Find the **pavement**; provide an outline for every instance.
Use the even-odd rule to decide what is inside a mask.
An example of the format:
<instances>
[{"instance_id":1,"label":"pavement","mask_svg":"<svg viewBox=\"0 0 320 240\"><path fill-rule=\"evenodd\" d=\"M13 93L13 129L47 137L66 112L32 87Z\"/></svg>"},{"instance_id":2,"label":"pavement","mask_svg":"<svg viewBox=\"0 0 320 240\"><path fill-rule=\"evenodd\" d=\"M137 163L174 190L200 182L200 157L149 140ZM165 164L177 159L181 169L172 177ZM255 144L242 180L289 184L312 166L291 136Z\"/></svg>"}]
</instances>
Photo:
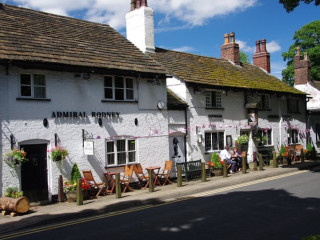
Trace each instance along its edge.
<instances>
[{"instance_id":1,"label":"pavement","mask_svg":"<svg viewBox=\"0 0 320 240\"><path fill-rule=\"evenodd\" d=\"M264 167L264 171L253 171L249 169L245 175L240 172L233 174L229 174L227 178L219 177L207 177L207 182L202 182L201 179L187 181L183 181L182 187L178 187L176 182L163 186L156 186L154 192L149 192L148 189L122 193L122 198L116 198L115 195L99 196L98 198L84 201L84 205L78 205L75 203L56 203L40 206L31 206L30 211L25 214L12 217L10 215L0 216L0 236L28 229L56 223L68 221L95 216L107 213L110 213L136 207L148 205L156 205L188 197L193 194L227 187L234 186L240 183L244 183L295 172L301 170L311 170L320 167L320 160L310 160L303 163L297 162L290 166L281 166L277 168L273 168L269 166Z\"/></svg>"}]
</instances>

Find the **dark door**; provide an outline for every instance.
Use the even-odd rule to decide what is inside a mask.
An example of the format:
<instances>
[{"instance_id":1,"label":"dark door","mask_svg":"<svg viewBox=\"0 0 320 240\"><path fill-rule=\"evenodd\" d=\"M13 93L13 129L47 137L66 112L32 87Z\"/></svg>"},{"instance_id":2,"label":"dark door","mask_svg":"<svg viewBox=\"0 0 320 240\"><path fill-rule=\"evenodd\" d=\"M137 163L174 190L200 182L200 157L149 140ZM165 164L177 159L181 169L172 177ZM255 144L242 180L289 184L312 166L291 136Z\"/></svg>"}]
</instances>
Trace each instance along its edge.
<instances>
[{"instance_id":1,"label":"dark door","mask_svg":"<svg viewBox=\"0 0 320 240\"><path fill-rule=\"evenodd\" d=\"M21 168L21 179L22 189L24 196L28 197L31 202L35 202L44 200L48 200L48 192L47 169L47 144L34 144L32 145L21 145L21 146L27 154L27 159L29 159L28 163L23 164Z\"/></svg>"}]
</instances>

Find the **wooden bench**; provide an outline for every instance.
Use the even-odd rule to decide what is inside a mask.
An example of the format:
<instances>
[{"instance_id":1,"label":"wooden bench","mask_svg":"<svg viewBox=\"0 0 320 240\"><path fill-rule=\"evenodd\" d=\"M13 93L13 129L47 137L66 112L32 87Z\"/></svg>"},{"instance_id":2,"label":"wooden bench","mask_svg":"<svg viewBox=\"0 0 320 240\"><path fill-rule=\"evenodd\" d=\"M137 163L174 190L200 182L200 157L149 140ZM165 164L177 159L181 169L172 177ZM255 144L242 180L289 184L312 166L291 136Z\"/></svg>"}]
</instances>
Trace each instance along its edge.
<instances>
[{"instance_id":1,"label":"wooden bench","mask_svg":"<svg viewBox=\"0 0 320 240\"><path fill-rule=\"evenodd\" d=\"M196 160L194 161L184 162L180 163L176 163L176 167L178 167L180 165L182 169L182 176L186 178L186 180L189 179L199 178L201 177L202 165L202 161L200 160Z\"/></svg>"},{"instance_id":2,"label":"wooden bench","mask_svg":"<svg viewBox=\"0 0 320 240\"><path fill-rule=\"evenodd\" d=\"M265 165L270 165L270 160L274 159L273 158L273 156L274 146L261 146L263 147L258 147L258 154L261 154L263 159L263 161Z\"/></svg>"}]
</instances>

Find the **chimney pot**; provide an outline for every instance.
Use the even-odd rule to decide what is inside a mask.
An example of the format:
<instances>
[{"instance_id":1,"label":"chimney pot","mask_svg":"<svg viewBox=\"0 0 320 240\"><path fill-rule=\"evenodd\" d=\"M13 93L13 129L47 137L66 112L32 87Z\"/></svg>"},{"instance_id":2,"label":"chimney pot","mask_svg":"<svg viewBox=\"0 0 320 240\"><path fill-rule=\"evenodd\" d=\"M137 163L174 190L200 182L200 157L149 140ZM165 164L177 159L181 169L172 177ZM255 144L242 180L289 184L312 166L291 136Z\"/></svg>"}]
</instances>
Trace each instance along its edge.
<instances>
[{"instance_id":1,"label":"chimney pot","mask_svg":"<svg viewBox=\"0 0 320 240\"><path fill-rule=\"evenodd\" d=\"M307 52L305 52L304 56L304 60L307 61L309 61L309 57Z\"/></svg>"},{"instance_id":2,"label":"chimney pot","mask_svg":"<svg viewBox=\"0 0 320 240\"><path fill-rule=\"evenodd\" d=\"M267 52L266 47L266 39L262 39L261 42L261 51L263 52Z\"/></svg>"},{"instance_id":3,"label":"chimney pot","mask_svg":"<svg viewBox=\"0 0 320 240\"><path fill-rule=\"evenodd\" d=\"M224 38L225 40L224 44L228 44L229 42L229 34L224 34Z\"/></svg>"},{"instance_id":4,"label":"chimney pot","mask_svg":"<svg viewBox=\"0 0 320 240\"><path fill-rule=\"evenodd\" d=\"M235 42L235 34L236 33L232 32L230 34L230 42L233 43Z\"/></svg>"},{"instance_id":5,"label":"chimney pot","mask_svg":"<svg viewBox=\"0 0 320 240\"><path fill-rule=\"evenodd\" d=\"M131 0L131 11L134 11L136 8L136 0Z\"/></svg>"},{"instance_id":6,"label":"chimney pot","mask_svg":"<svg viewBox=\"0 0 320 240\"><path fill-rule=\"evenodd\" d=\"M296 56L300 56L301 54L300 50L300 46L297 46L296 51Z\"/></svg>"},{"instance_id":7,"label":"chimney pot","mask_svg":"<svg viewBox=\"0 0 320 240\"><path fill-rule=\"evenodd\" d=\"M256 53L259 53L261 51L260 46L260 40L257 40L256 43Z\"/></svg>"}]
</instances>

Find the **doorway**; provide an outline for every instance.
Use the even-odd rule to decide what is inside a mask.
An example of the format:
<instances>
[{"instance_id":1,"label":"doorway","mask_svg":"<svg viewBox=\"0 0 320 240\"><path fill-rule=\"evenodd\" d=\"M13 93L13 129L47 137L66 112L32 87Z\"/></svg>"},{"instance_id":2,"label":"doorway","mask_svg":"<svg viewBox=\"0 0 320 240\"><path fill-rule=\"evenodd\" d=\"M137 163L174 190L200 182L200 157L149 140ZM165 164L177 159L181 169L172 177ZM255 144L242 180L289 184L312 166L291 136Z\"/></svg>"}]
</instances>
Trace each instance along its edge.
<instances>
[{"instance_id":1,"label":"doorway","mask_svg":"<svg viewBox=\"0 0 320 240\"><path fill-rule=\"evenodd\" d=\"M186 162L185 161L185 142L183 134L178 136L170 136L169 139L169 151L170 157L173 161L173 169L172 169L175 174L176 170L176 163Z\"/></svg>"},{"instance_id":2,"label":"doorway","mask_svg":"<svg viewBox=\"0 0 320 240\"><path fill-rule=\"evenodd\" d=\"M41 201L48 200L48 188L47 165L47 144L33 144L29 145L21 145L20 148L23 148L27 155L26 156L29 161L21 166L21 180L22 190L25 196L32 202L36 202Z\"/></svg>"}]
</instances>

